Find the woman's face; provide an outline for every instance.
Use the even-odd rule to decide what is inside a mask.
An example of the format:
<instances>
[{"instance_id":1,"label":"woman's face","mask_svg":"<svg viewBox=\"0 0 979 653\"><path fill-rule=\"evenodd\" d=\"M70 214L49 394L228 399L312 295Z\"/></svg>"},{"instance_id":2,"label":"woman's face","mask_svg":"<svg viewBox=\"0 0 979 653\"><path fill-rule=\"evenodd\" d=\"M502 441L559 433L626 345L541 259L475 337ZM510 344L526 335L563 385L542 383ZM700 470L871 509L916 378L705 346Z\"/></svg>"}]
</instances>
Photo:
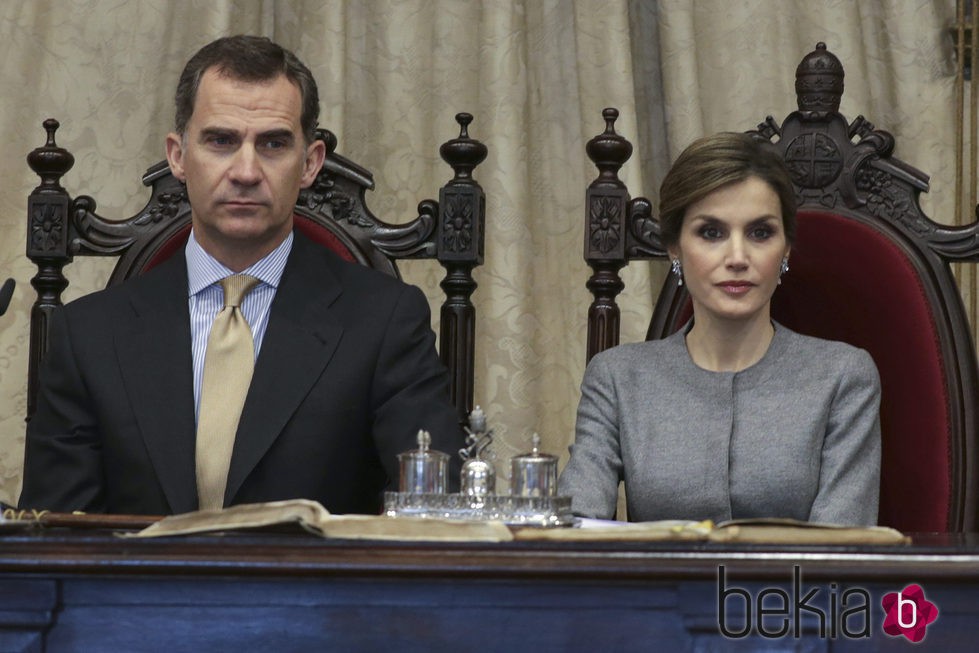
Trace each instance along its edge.
<instances>
[{"instance_id":1,"label":"woman's face","mask_svg":"<svg viewBox=\"0 0 979 653\"><path fill-rule=\"evenodd\" d=\"M671 258L679 258L683 268L683 280L692 298L695 318L698 322L758 319L767 323L770 318L770 300L778 283L781 262L790 250L785 234L778 195L767 183L756 177L749 177L743 181L724 186L688 207L684 215L678 244L670 249Z\"/></svg>"}]
</instances>

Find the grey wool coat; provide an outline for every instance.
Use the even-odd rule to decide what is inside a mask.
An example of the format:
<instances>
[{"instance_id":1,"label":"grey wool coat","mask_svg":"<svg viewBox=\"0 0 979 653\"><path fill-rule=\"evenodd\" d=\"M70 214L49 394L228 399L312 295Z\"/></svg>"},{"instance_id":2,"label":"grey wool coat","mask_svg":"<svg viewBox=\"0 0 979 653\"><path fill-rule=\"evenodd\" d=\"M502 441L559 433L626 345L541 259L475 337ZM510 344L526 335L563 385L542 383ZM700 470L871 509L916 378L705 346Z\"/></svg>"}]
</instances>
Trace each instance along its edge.
<instances>
[{"instance_id":1,"label":"grey wool coat","mask_svg":"<svg viewBox=\"0 0 979 653\"><path fill-rule=\"evenodd\" d=\"M725 521L738 518L781 517L823 523L874 525L877 518L880 460L879 375L869 353L846 344L803 336L777 324L770 348L758 363L740 372L710 372L694 365L684 341L686 329L662 340L618 346L595 356L585 372L571 457L559 480L559 494L572 497L573 512L581 516L610 519L615 513L618 483L624 480L630 521L677 519Z\"/></svg>"}]
</instances>

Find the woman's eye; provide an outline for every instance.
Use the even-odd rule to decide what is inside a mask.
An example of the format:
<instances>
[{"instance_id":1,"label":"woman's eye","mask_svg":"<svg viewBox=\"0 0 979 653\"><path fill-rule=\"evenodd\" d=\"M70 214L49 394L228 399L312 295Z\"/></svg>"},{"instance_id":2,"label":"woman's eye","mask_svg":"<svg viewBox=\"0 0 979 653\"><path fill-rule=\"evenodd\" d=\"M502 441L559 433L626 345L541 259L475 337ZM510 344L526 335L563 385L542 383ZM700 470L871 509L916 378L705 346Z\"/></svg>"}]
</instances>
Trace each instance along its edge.
<instances>
[{"instance_id":1,"label":"woman's eye","mask_svg":"<svg viewBox=\"0 0 979 653\"><path fill-rule=\"evenodd\" d=\"M773 233L774 233L772 228L766 226L764 227L758 227L754 229L750 232L750 237L756 240L766 240L772 237Z\"/></svg>"},{"instance_id":2,"label":"woman's eye","mask_svg":"<svg viewBox=\"0 0 979 653\"><path fill-rule=\"evenodd\" d=\"M707 240L716 240L722 237L722 231L716 227L710 226L703 226L699 231L699 235L703 238Z\"/></svg>"}]
</instances>

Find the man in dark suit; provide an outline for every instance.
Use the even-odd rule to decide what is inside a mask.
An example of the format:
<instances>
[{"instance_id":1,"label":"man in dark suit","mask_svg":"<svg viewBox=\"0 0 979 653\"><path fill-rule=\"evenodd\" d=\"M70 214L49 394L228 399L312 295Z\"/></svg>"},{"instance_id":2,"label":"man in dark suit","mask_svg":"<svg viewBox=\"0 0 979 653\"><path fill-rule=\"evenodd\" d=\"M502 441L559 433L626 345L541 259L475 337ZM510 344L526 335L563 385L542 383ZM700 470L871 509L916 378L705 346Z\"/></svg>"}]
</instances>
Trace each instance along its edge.
<instances>
[{"instance_id":1,"label":"man in dark suit","mask_svg":"<svg viewBox=\"0 0 979 653\"><path fill-rule=\"evenodd\" d=\"M463 434L448 394L448 377L435 352L427 301L417 288L340 258L293 231L293 208L300 189L313 183L325 157L324 144L314 138L318 109L317 87L308 69L291 53L262 37L231 37L208 44L188 62L177 88L176 132L167 136L167 155L173 175L185 183L192 211L192 234L186 250L138 279L79 299L54 315L35 413L28 427L21 508L141 514L167 514L198 510L201 454L196 433L204 387L204 362L211 326L223 300L221 278L243 272L259 280L240 306L254 341L254 370L230 445L221 505L300 498L317 499L333 512L379 512L382 492L398 479L396 454L414 447L418 429L431 431L433 449L453 452L463 445Z\"/></svg>"}]
</instances>

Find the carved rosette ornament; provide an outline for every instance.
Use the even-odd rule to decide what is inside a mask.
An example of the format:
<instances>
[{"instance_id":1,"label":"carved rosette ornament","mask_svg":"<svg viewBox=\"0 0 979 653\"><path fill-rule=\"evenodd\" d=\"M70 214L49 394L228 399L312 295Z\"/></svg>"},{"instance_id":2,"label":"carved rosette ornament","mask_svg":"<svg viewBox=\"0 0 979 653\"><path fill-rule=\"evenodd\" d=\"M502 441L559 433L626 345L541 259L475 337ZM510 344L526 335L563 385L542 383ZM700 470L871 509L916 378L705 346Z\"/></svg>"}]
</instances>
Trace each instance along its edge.
<instances>
[{"instance_id":1,"label":"carved rosette ornament","mask_svg":"<svg viewBox=\"0 0 979 653\"><path fill-rule=\"evenodd\" d=\"M469 137L468 128L474 117L467 113L459 113L455 117L460 127L459 136L444 143L440 148L441 157L453 168L455 175L440 191L439 204L440 217L439 221L438 248L440 258L481 265L483 259L485 231L485 197L482 189L471 176L475 167L485 159L488 153L487 147L479 141Z\"/></svg>"},{"instance_id":2,"label":"carved rosette ornament","mask_svg":"<svg viewBox=\"0 0 979 653\"><path fill-rule=\"evenodd\" d=\"M57 145L55 134L60 125L56 119L46 119L43 124L46 134L46 143L29 154L27 158L29 166L41 178L41 182L31 193L28 199L28 256L37 257L51 257L67 261L67 244L69 196L60 183L60 178L73 167L74 157L66 150Z\"/></svg>"},{"instance_id":3,"label":"carved rosette ornament","mask_svg":"<svg viewBox=\"0 0 979 653\"><path fill-rule=\"evenodd\" d=\"M588 360L597 352L618 344L620 310L616 303L616 297L625 287L617 271L623 267L629 230L628 226L630 197L628 190L618 176L618 170L631 156L633 148L629 141L615 132L615 122L620 114L616 108L605 108L602 113L605 123L605 130L588 141L585 151L600 173L586 191L586 229L584 247L585 260L593 271L585 285L594 297L589 309L588 346Z\"/></svg>"},{"instance_id":4,"label":"carved rosette ornament","mask_svg":"<svg viewBox=\"0 0 979 653\"><path fill-rule=\"evenodd\" d=\"M29 249L33 255L56 254L65 252L65 245L66 231L63 217L68 203L61 198L37 198L32 201L30 207Z\"/></svg>"},{"instance_id":5,"label":"carved rosette ornament","mask_svg":"<svg viewBox=\"0 0 979 653\"><path fill-rule=\"evenodd\" d=\"M624 183L618 178L618 170L631 156L633 149L629 141L615 132L615 122L620 114L616 108L607 108L602 111L605 122L604 132L590 139L586 145L586 153L599 170L599 175L590 185L586 192L586 203L588 214L588 231L585 236L585 250L586 260L622 257L625 248L624 237L626 231L623 224L627 218L627 205L630 198Z\"/></svg>"},{"instance_id":6,"label":"carved rosette ornament","mask_svg":"<svg viewBox=\"0 0 979 653\"><path fill-rule=\"evenodd\" d=\"M622 230L621 199L620 195L601 195L596 193L589 198L590 202L589 213L589 227L591 248L603 254L607 254L615 249L619 244Z\"/></svg>"},{"instance_id":7,"label":"carved rosette ornament","mask_svg":"<svg viewBox=\"0 0 979 653\"><path fill-rule=\"evenodd\" d=\"M470 193L459 193L447 190L443 196L443 217L441 235L441 243L444 251L456 253L463 253L471 251L473 246L473 199Z\"/></svg>"}]
</instances>

